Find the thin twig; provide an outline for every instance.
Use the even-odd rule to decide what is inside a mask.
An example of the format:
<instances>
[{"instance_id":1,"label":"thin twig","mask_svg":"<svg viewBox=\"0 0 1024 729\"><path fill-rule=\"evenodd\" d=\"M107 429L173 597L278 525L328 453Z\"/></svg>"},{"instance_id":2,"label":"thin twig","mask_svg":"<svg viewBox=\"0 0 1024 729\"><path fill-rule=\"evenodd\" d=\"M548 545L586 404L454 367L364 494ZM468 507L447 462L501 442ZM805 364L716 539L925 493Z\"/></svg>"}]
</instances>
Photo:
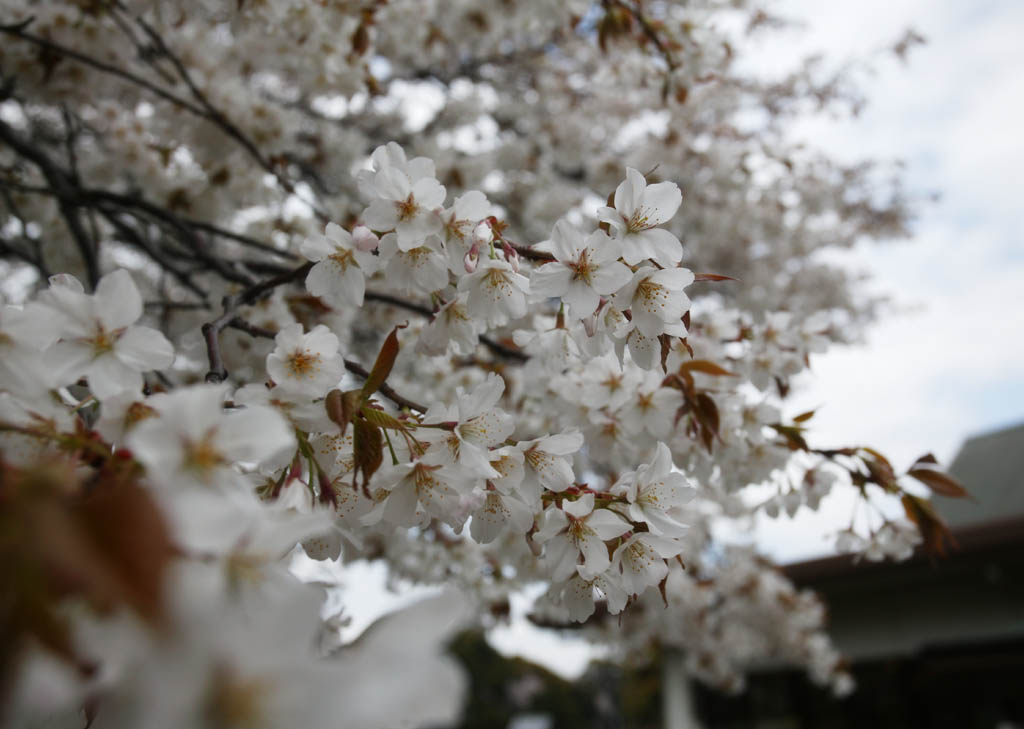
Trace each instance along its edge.
<instances>
[{"instance_id":1,"label":"thin twig","mask_svg":"<svg viewBox=\"0 0 1024 729\"><path fill-rule=\"evenodd\" d=\"M237 319L236 314L240 307L252 304L271 292L277 287L304 277L313 266L313 262L308 262L297 268L253 285L236 295L225 297L222 302L223 313L213 321L203 324L201 330L205 341L210 368L205 377L206 382L219 383L227 379L229 373L224 366L219 343L219 334L226 327L230 326Z\"/></svg>"},{"instance_id":2,"label":"thin twig","mask_svg":"<svg viewBox=\"0 0 1024 729\"><path fill-rule=\"evenodd\" d=\"M385 303L430 318L436 314L428 307L410 302L394 295L373 291L365 291L364 300ZM510 360L521 362L527 361L530 357L522 351L503 344L486 335L480 335L479 340L495 354Z\"/></svg>"}]
</instances>

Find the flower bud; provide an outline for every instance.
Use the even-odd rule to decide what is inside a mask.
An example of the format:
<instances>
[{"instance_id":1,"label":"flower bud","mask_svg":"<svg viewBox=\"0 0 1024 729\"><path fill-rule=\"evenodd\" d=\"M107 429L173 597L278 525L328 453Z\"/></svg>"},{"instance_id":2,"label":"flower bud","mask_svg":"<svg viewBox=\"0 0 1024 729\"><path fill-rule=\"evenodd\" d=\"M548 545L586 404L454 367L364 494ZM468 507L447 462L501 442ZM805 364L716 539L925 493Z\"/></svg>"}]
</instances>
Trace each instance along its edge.
<instances>
[{"instance_id":1,"label":"flower bud","mask_svg":"<svg viewBox=\"0 0 1024 729\"><path fill-rule=\"evenodd\" d=\"M474 242L474 246L480 246L489 245L493 240L493 230L488 220L483 220L473 229L472 238Z\"/></svg>"},{"instance_id":2,"label":"flower bud","mask_svg":"<svg viewBox=\"0 0 1024 729\"><path fill-rule=\"evenodd\" d=\"M375 234L367 227L362 225L358 225L353 229L352 234L353 243L358 250L369 252L373 250L378 246L379 240Z\"/></svg>"},{"instance_id":3,"label":"flower bud","mask_svg":"<svg viewBox=\"0 0 1024 729\"><path fill-rule=\"evenodd\" d=\"M510 264L514 272L518 273L520 269L520 258L518 253L510 246L506 245L504 251L506 259Z\"/></svg>"},{"instance_id":4,"label":"flower bud","mask_svg":"<svg viewBox=\"0 0 1024 729\"><path fill-rule=\"evenodd\" d=\"M463 261L466 272L471 273L475 272L478 262L479 257L478 248L475 243L466 254Z\"/></svg>"}]
</instances>

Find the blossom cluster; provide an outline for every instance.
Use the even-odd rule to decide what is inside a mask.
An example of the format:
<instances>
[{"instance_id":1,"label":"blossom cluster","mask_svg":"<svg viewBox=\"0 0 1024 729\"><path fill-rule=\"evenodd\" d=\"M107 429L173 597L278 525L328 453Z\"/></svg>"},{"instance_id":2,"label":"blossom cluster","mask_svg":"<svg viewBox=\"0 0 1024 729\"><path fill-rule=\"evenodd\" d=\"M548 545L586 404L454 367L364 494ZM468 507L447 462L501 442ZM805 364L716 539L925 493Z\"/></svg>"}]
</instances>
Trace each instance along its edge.
<instances>
[{"instance_id":1,"label":"blossom cluster","mask_svg":"<svg viewBox=\"0 0 1024 729\"><path fill-rule=\"evenodd\" d=\"M811 413L789 417L784 398L813 355L855 336L873 312L846 275L810 253L900 232L906 212L898 194L880 208L867 170L806 157L771 126L756 136L737 123L752 105L776 119L809 92L823 105L844 102L842 87L802 71L778 85L751 82L734 69L728 36L709 20L725 8L713 1L658 4L654 23L641 3L413 1L365 4L269 2L15 2L1 12L0 174L3 293L19 303L0 307L0 489L3 557L28 566L0 582L14 597L14 653L0 655L0 688L12 687L0 720L20 727L88 721L104 727L439 725L456 717L463 680L440 646L468 611L484 626L529 585L544 584L534 616L556 626L582 621L590 634L638 657L653 641L687 650L693 674L732 689L764 655L784 656L840 692L850 683L824 632L824 609L749 551L715 546L714 520L815 510L832 489L907 496L893 467L872 448L814 449L805 438ZM353 643L341 639L346 612L320 616L325 585L301 584L288 565L321 563L321 575L360 559L384 561L393 578L457 589L384 619ZM917 527L892 516L839 536L837 547L873 557L908 557ZM444 102L429 118L413 121L423 103L442 86ZM745 496L753 485L775 494L755 505ZM919 525L934 527L924 506L907 510ZM638 143L628 127L639 118L649 129Z\"/></svg>"},{"instance_id":2,"label":"blossom cluster","mask_svg":"<svg viewBox=\"0 0 1024 729\"><path fill-rule=\"evenodd\" d=\"M171 541L186 560L167 581L182 581L183 591L220 590L212 611L221 618L235 599L232 575L244 565L249 581L264 585L290 579L277 564L298 543L313 560L355 559L407 529L434 533L514 566L519 576L502 589L467 578L462 586L493 602L528 581L542 579L550 585L541 602L548 616L586 622L599 604L612 615L692 577L684 565L701 563L707 517L690 502L730 506L729 478L693 479L675 466L686 463L693 474L712 452L720 459L775 448L765 467L750 466L750 479L764 478L783 458L767 431L780 414L766 403L749 402L736 384L712 390L697 386L695 377L738 379L695 351L732 361L737 329L723 310L689 330L690 300L685 291L696 276L679 265L681 244L661 227L680 206L679 188L669 180L652 184L631 168L600 217L609 227L585 234L566 219L556 223L549 240L533 248L510 243L482 192L468 192L447 208L431 163L392 144L378 149L359 179L369 200L359 223L350 231L332 222L302 245L304 287L329 312L358 311L371 284L430 299L434 312L417 327L397 326L386 339L364 385L357 388L331 315L309 329L287 309L263 306L258 334L273 338L273 348L261 355L262 382L188 384L189 365L162 332L139 324L143 301L131 274L122 268L103 277L91 295L73 276L56 276L35 301L4 309L3 446L5 465L22 469L61 452L57 433L92 428L103 444L144 468L144 485L167 524ZM281 655L277 648L210 641L200 631L218 629L205 617L182 626L211 671L192 675L184 695L247 690L282 668L262 665L250 651ZM123 680L110 686L71 681L70 697L96 692L112 716L141 721L118 697L172 677L179 659L155 647L122 665ZM476 375L463 385L444 375L444 359L475 353L489 337L511 329L528 362L516 373ZM327 670L297 654L287 670L329 675ZM430 399L425 406L379 391L386 386ZM222 675L228 661L248 662L250 673ZM798 639L820 641L820 614ZM830 681L838 662L829 658L814 671ZM286 711L249 697L246 711ZM295 606L266 603L266 620ZM425 390L423 368L433 369L439 386ZM90 643L92 661L115 660ZM693 609L689 598L676 598L681 605L667 614ZM327 701L323 717L338 709Z\"/></svg>"}]
</instances>

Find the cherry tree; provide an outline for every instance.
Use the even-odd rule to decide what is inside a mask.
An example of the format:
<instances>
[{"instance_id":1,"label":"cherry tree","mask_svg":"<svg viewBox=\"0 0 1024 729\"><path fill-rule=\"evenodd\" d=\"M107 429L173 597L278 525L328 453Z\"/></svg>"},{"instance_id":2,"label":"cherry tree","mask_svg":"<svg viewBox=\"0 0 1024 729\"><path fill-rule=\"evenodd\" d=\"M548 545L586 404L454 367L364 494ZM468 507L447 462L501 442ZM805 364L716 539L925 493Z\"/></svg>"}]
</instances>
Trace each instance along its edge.
<instances>
[{"instance_id":1,"label":"cherry tree","mask_svg":"<svg viewBox=\"0 0 1024 729\"><path fill-rule=\"evenodd\" d=\"M658 645L684 651L691 674L736 690L746 669L768 658L789 660L841 694L853 687L826 632L824 606L751 548L721 544L714 525L815 509L832 490L853 489L870 516L837 533L836 548L870 559L905 559L919 543L939 554L947 534L927 495L965 495L928 455L901 471L873 447L814 445L812 416L787 407L791 381L833 344L854 341L878 313L849 273L816 252L906 235L911 201L869 162L845 166L793 141L791 123L807 113L856 111L863 101L845 75L826 76L811 62L778 79L752 77L739 61L743 41L782 22L755 0L292 1L278 0L10 0L0 12L0 260L6 304L0 311L0 553L5 557L0 717L11 726L178 727L436 725L457 718L464 678L442 650L451 630L503 620L512 596L542 584L532 618L551 628L582 623L584 634L637 657ZM340 641L346 611L324 608L325 584L300 582L288 568L299 555L325 562L380 561L394 578L446 588L438 596L383 619L352 644ZM769 500L750 498L752 486L772 489Z\"/></svg>"}]
</instances>

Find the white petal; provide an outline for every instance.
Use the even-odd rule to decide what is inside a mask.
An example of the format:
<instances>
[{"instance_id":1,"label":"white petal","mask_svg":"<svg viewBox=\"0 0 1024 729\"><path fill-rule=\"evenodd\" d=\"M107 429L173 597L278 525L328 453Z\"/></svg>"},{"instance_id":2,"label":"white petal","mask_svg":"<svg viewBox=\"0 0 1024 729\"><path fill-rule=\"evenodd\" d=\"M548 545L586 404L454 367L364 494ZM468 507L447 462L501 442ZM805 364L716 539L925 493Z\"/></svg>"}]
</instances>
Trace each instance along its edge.
<instances>
[{"instance_id":1,"label":"white petal","mask_svg":"<svg viewBox=\"0 0 1024 729\"><path fill-rule=\"evenodd\" d=\"M132 326L127 329L117 341L114 348L117 358L134 369L144 371L166 367L174 361L174 350L172 345L160 331L144 326Z\"/></svg>"},{"instance_id":2,"label":"white petal","mask_svg":"<svg viewBox=\"0 0 1024 729\"><path fill-rule=\"evenodd\" d=\"M663 182L647 186L643 194L642 205L647 217L647 224L651 226L658 225L667 221L675 215L681 204L681 192L678 186L673 182Z\"/></svg>"},{"instance_id":3,"label":"white petal","mask_svg":"<svg viewBox=\"0 0 1024 729\"><path fill-rule=\"evenodd\" d=\"M530 284L532 292L537 296L550 297L559 297L567 292L572 272L565 266L558 262L552 262L543 265L533 270L530 276Z\"/></svg>"},{"instance_id":4,"label":"white petal","mask_svg":"<svg viewBox=\"0 0 1024 729\"><path fill-rule=\"evenodd\" d=\"M141 296L130 274L125 269L120 269L103 277L98 283L95 294L96 314L107 330L117 329L131 325L141 317L143 308Z\"/></svg>"},{"instance_id":5,"label":"white petal","mask_svg":"<svg viewBox=\"0 0 1024 729\"><path fill-rule=\"evenodd\" d=\"M666 267L673 267L681 260L683 251L681 243L675 235L666 230L658 228L642 231L632 236L643 241L644 250L651 259Z\"/></svg>"},{"instance_id":6,"label":"white petal","mask_svg":"<svg viewBox=\"0 0 1024 729\"><path fill-rule=\"evenodd\" d=\"M616 292L631 281L632 273L630 269L618 261L614 261L601 267L592 274L591 281L594 290L599 294L607 296Z\"/></svg>"},{"instance_id":7,"label":"white petal","mask_svg":"<svg viewBox=\"0 0 1024 729\"><path fill-rule=\"evenodd\" d=\"M136 394L140 393L143 385L143 377L139 371L121 362L114 353L107 353L95 359L89 367L86 376L88 377L90 390L101 401L124 391L129 391Z\"/></svg>"},{"instance_id":8,"label":"white petal","mask_svg":"<svg viewBox=\"0 0 1024 729\"><path fill-rule=\"evenodd\" d=\"M587 519L587 526L595 532L600 539L607 540L620 536L631 529L631 525L610 510L601 508L603 509L596 509Z\"/></svg>"}]
</instances>

